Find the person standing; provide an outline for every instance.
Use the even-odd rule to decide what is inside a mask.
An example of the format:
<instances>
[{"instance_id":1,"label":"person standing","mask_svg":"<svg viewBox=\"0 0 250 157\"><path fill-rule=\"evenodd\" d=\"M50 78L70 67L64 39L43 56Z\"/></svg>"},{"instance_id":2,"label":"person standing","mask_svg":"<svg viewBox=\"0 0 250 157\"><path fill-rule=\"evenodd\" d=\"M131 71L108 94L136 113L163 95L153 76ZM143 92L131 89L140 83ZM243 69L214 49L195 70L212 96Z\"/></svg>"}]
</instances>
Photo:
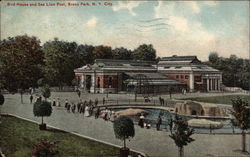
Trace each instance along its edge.
<instances>
[{"instance_id":1,"label":"person standing","mask_svg":"<svg viewBox=\"0 0 250 157\"><path fill-rule=\"evenodd\" d=\"M33 95L30 95L30 103L32 104L33 99Z\"/></svg>"},{"instance_id":2,"label":"person standing","mask_svg":"<svg viewBox=\"0 0 250 157\"><path fill-rule=\"evenodd\" d=\"M156 127L157 131L161 130L160 129L160 125L162 124L162 120L160 115L159 115L157 120Z\"/></svg>"},{"instance_id":3,"label":"person standing","mask_svg":"<svg viewBox=\"0 0 250 157\"><path fill-rule=\"evenodd\" d=\"M61 106L60 101L60 100L61 99L57 98L56 106L59 107Z\"/></svg>"},{"instance_id":4,"label":"person standing","mask_svg":"<svg viewBox=\"0 0 250 157\"><path fill-rule=\"evenodd\" d=\"M53 99L52 106L56 106L56 102L55 99Z\"/></svg>"},{"instance_id":5,"label":"person standing","mask_svg":"<svg viewBox=\"0 0 250 157\"><path fill-rule=\"evenodd\" d=\"M89 107L90 106L86 105L84 115L85 117L89 117L90 116L89 111Z\"/></svg>"},{"instance_id":6,"label":"person standing","mask_svg":"<svg viewBox=\"0 0 250 157\"><path fill-rule=\"evenodd\" d=\"M169 127L171 134L172 132L173 126L173 122L172 117L169 122Z\"/></svg>"},{"instance_id":7,"label":"person standing","mask_svg":"<svg viewBox=\"0 0 250 157\"><path fill-rule=\"evenodd\" d=\"M98 106L95 114L95 119L99 118L100 110L100 108Z\"/></svg>"},{"instance_id":8,"label":"person standing","mask_svg":"<svg viewBox=\"0 0 250 157\"><path fill-rule=\"evenodd\" d=\"M105 105L105 97L103 97L103 105Z\"/></svg>"},{"instance_id":9,"label":"person standing","mask_svg":"<svg viewBox=\"0 0 250 157\"><path fill-rule=\"evenodd\" d=\"M66 98L65 105L66 110L69 104L67 99Z\"/></svg>"},{"instance_id":10,"label":"person standing","mask_svg":"<svg viewBox=\"0 0 250 157\"><path fill-rule=\"evenodd\" d=\"M144 120L145 118L142 113L141 116L140 115L138 124L142 129L144 126Z\"/></svg>"},{"instance_id":11,"label":"person standing","mask_svg":"<svg viewBox=\"0 0 250 157\"><path fill-rule=\"evenodd\" d=\"M77 105L77 112L80 113L81 102L78 102Z\"/></svg>"},{"instance_id":12,"label":"person standing","mask_svg":"<svg viewBox=\"0 0 250 157\"><path fill-rule=\"evenodd\" d=\"M71 107L72 113L75 113L76 106L73 102Z\"/></svg>"},{"instance_id":13,"label":"person standing","mask_svg":"<svg viewBox=\"0 0 250 157\"><path fill-rule=\"evenodd\" d=\"M159 99L160 105L162 105L162 100L160 96Z\"/></svg>"},{"instance_id":14,"label":"person standing","mask_svg":"<svg viewBox=\"0 0 250 157\"><path fill-rule=\"evenodd\" d=\"M67 106L67 110L70 114L71 104L68 104Z\"/></svg>"},{"instance_id":15,"label":"person standing","mask_svg":"<svg viewBox=\"0 0 250 157\"><path fill-rule=\"evenodd\" d=\"M95 101L94 105L95 103L95 108L98 104L98 99L96 97Z\"/></svg>"}]
</instances>

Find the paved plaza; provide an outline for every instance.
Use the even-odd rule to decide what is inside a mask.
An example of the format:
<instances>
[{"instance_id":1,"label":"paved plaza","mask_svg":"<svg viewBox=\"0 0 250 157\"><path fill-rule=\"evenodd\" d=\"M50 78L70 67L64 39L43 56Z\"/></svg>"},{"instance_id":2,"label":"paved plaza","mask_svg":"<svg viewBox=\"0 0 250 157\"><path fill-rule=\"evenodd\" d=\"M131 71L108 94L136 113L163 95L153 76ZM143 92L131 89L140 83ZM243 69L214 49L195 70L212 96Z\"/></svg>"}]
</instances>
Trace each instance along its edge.
<instances>
[{"instance_id":1,"label":"paved plaza","mask_svg":"<svg viewBox=\"0 0 250 157\"><path fill-rule=\"evenodd\" d=\"M107 122L102 119L94 119L94 117L84 117L83 114L75 113L69 113L62 107L53 107L52 117L44 118L45 123L52 126L57 127L63 130L76 133L110 143L122 146L122 141L117 140L114 135L112 122ZM198 134L192 136L196 140L184 148L186 156L195 156L199 157L211 154L217 156L228 156L232 155L236 157L242 155L233 150L239 150L241 147L241 135L220 135ZM169 137L170 133L165 131L156 131L154 128L150 129L142 129L136 126L135 127L135 137L128 142L128 147L135 150L145 153L150 156L177 156L177 148L175 145L173 140ZM33 105L29 101L29 95L24 95L24 103L20 104L20 95L18 94L12 95L7 93L5 104L1 107L1 112L4 113L14 114L34 121L41 122L41 118L34 117L33 112ZM66 98L70 101L78 102L79 99L76 93L64 93L52 93L51 99L59 97L63 105ZM99 98L99 103L102 103L102 98L106 96L105 94L82 94L80 99L85 100ZM133 99L132 95L111 94L113 95L109 95L109 99L118 100ZM200 96L198 94L194 95L189 94L185 95L177 94L179 95L173 95L174 98ZM250 150L249 144L250 138L248 134L247 139L247 149ZM163 95L162 98L169 98L169 95ZM200 94L202 96L207 94Z\"/></svg>"}]
</instances>

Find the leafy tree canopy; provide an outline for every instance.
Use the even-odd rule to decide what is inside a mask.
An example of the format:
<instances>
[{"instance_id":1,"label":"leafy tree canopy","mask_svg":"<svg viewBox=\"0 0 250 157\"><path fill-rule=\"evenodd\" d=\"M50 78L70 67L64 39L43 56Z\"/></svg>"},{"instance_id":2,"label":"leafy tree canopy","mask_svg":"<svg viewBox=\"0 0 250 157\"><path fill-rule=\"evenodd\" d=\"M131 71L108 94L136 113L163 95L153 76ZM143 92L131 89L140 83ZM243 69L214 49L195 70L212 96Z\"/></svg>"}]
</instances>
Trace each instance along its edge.
<instances>
[{"instance_id":1,"label":"leafy tree canopy","mask_svg":"<svg viewBox=\"0 0 250 157\"><path fill-rule=\"evenodd\" d=\"M127 139L131 137L134 137L135 133L133 121L128 117L124 116L120 116L119 118L115 119L114 124L113 122L113 126L116 138L122 140Z\"/></svg>"},{"instance_id":2,"label":"leafy tree canopy","mask_svg":"<svg viewBox=\"0 0 250 157\"><path fill-rule=\"evenodd\" d=\"M154 61L156 60L156 51L153 47L153 45L149 44L150 45L144 44L140 45L137 49L134 50L133 55L133 59L139 60Z\"/></svg>"},{"instance_id":3,"label":"leafy tree canopy","mask_svg":"<svg viewBox=\"0 0 250 157\"><path fill-rule=\"evenodd\" d=\"M232 113L235 118L235 122L234 124L238 126L243 130L249 129L250 127L250 109L248 105L248 102L247 101L240 98L240 97L236 97L238 98L232 99L232 105L233 109Z\"/></svg>"},{"instance_id":4,"label":"leafy tree canopy","mask_svg":"<svg viewBox=\"0 0 250 157\"><path fill-rule=\"evenodd\" d=\"M194 129L189 128L189 127L186 121L185 121L181 119L174 121L175 125L176 128L175 128L174 132L170 135L169 136L174 140L176 145L180 148L181 148L189 143L190 143L195 140L190 136L194 133Z\"/></svg>"},{"instance_id":5,"label":"leafy tree canopy","mask_svg":"<svg viewBox=\"0 0 250 157\"><path fill-rule=\"evenodd\" d=\"M38 117L49 116L51 115L52 111L52 107L50 102L44 101L38 101L34 103L33 110L34 115Z\"/></svg>"},{"instance_id":6,"label":"leafy tree canopy","mask_svg":"<svg viewBox=\"0 0 250 157\"><path fill-rule=\"evenodd\" d=\"M42 89L42 94L45 99L49 98L51 95L49 84L48 86L47 84L43 86Z\"/></svg>"},{"instance_id":7,"label":"leafy tree canopy","mask_svg":"<svg viewBox=\"0 0 250 157\"><path fill-rule=\"evenodd\" d=\"M113 59L118 59L127 60L132 59L132 51L129 50L125 48L121 47L122 48L115 48L113 51L112 49Z\"/></svg>"},{"instance_id":8,"label":"leafy tree canopy","mask_svg":"<svg viewBox=\"0 0 250 157\"><path fill-rule=\"evenodd\" d=\"M42 75L42 70L43 60L44 56L40 45L40 41L35 37L30 37L26 35L21 35L23 36L10 37L1 41L0 44L1 49L0 56L0 75L1 83L5 89L11 92L17 92L18 90L22 91L31 87L37 87L37 81Z\"/></svg>"},{"instance_id":9,"label":"leafy tree canopy","mask_svg":"<svg viewBox=\"0 0 250 157\"><path fill-rule=\"evenodd\" d=\"M235 55L231 55L229 58L219 57L218 54L219 53L213 52L209 54L209 61L207 64L212 67L221 71L222 71L223 76L222 79L223 84L230 87L240 87L246 90L249 90L250 88L250 82L249 84L250 78L250 61L249 59L245 59L239 58Z\"/></svg>"},{"instance_id":10,"label":"leafy tree canopy","mask_svg":"<svg viewBox=\"0 0 250 157\"><path fill-rule=\"evenodd\" d=\"M65 85L70 85L74 77L74 69L78 67L79 67L79 59L76 54L77 54L77 45L75 42L71 42L59 41L58 39L54 39L53 41L46 42L43 46L43 50L45 54L45 65L44 70L45 74L45 78L50 84L51 85L56 85L60 86Z\"/></svg>"},{"instance_id":11,"label":"leafy tree canopy","mask_svg":"<svg viewBox=\"0 0 250 157\"><path fill-rule=\"evenodd\" d=\"M103 45L95 47L93 51L93 55L95 59L112 59L113 57L113 56L112 52L111 47L107 46L104 46Z\"/></svg>"}]
</instances>

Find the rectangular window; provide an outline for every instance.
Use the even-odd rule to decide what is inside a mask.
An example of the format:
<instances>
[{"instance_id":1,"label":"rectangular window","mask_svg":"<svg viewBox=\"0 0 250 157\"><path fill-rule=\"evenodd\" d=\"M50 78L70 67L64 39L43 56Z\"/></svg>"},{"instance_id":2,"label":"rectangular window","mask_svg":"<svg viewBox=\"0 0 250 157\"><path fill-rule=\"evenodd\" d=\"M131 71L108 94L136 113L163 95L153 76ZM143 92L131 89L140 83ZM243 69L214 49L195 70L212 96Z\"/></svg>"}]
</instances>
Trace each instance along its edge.
<instances>
[{"instance_id":1,"label":"rectangular window","mask_svg":"<svg viewBox=\"0 0 250 157\"><path fill-rule=\"evenodd\" d=\"M180 78L179 77L179 75L176 75L176 79Z\"/></svg>"},{"instance_id":2,"label":"rectangular window","mask_svg":"<svg viewBox=\"0 0 250 157\"><path fill-rule=\"evenodd\" d=\"M182 75L180 75L181 79L183 79L185 77Z\"/></svg>"},{"instance_id":3,"label":"rectangular window","mask_svg":"<svg viewBox=\"0 0 250 157\"><path fill-rule=\"evenodd\" d=\"M189 76L187 75L185 75L185 79L189 79Z\"/></svg>"}]
</instances>

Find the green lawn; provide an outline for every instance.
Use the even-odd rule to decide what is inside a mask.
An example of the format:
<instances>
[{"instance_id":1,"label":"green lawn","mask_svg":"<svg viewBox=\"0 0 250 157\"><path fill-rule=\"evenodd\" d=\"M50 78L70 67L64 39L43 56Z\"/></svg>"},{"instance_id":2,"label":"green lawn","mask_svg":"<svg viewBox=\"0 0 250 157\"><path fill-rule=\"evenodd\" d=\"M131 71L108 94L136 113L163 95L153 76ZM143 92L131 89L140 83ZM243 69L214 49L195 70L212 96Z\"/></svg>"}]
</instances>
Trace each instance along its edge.
<instances>
[{"instance_id":1,"label":"green lawn","mask_svg":"<svg viewBox=\"0 0 250 157\"><path fill-rule=\"evenodd\" d=\"M243 99L247 100L249 103L250 106L250 96L248 95L227 95L223 96L216 96L206 97L202 97L186 98L181 100L190 100L202 102L213 103L222 104L226 104L230 105L232 104L231 100L239 96L240 97Z\"/></svg>"},{"instance_id":2,"label":"green lawn","mask_svg":"<svg viewBox=\"0 0 250 157\"><path fill-rule=\"evenodd\" d=\"M80 156L117 156L119 153L119 149L114 147L96 142L89 140L58 130L49 129L51 131L40 131L37 124L26 121L13 117L2 116L1 119L2 123L0 125L0 147L2 151L6 156L11 157L30 157L32 150L33 146L43 139L46 139L52 141L59 141L58 148L56 149L60 152L55 156L57 157Z\"/></svg>"}]
</instances>

